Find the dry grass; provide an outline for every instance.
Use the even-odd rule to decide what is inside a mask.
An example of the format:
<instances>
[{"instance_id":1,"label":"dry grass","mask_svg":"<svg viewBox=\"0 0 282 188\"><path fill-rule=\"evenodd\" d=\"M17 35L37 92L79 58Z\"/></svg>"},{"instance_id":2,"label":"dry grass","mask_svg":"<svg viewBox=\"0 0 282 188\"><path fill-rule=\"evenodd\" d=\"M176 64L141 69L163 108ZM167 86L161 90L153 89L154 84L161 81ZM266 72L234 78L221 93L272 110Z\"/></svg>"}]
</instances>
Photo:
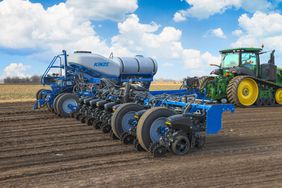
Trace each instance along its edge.
<instances>
[{"instance_id":1,"label":"dry grass","mask_svg":"<svg viewBox=\"0 0 282 188\"><path fill-rule=\"evenodd\" d=\"M168 90L179 89L181 85L182 84L176 84L170 83L172 84L162 83L163 84L155 83L157 84L152 84L150 88L150 90Z\"/></svg>"},{"instance_id":2,"label":"dry grass","mask_svg":"<svg viewBox=\"0 0 282 188\"><path fill-rule=\"evenodd\" d=\"M21 102L34 101L35 99L35 95L38 90L43 88L47 89L49 87L44 87L41 85L0 85L0 103L7 102ZM152 84L150 89L153 90L164 90L179 89L180 85L181 84L165 83L154 83L156 84Z\"/></svg>"},{"instance_id":3,"label":"dry grass","mask_svg":"<svg viewBox=\"0 0 282 188\"><path fill-rule=\"evenodd\" d=\"M49 87L44 87L41 85L0 85L0 102L19 102L30 101L34 101L35 99L35 95L38 90L43 88L47 88Z\"/></svg>"}]
</instances>

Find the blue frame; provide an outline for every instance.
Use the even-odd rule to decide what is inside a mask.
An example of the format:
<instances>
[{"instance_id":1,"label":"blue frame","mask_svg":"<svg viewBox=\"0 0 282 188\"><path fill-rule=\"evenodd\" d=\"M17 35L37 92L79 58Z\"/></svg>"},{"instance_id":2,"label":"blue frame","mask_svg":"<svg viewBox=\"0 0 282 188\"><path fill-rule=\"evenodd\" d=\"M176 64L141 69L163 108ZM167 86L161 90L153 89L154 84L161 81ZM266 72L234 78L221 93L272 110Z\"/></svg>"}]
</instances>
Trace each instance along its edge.
<instances>
[{"instance_id":1,"label":"blue frame","mask_svg":"<svg viewBox=\"0 0 282 188\"><path fill-rule=\"evenodd\" d=\"M206 115L206 134L217 134L222 128L222 113L228 111L232 112L232 114L235 110L235 106L232 104L197 104L193 103L189 105L191 105L191 109L186 113L190 114L195 112L199 110L205 110L207 114ZM181 107L183 108L187 106L187 103L183 102L169 101L163 101L164 105L177 107Z\"/></svg>"}]
</instances>

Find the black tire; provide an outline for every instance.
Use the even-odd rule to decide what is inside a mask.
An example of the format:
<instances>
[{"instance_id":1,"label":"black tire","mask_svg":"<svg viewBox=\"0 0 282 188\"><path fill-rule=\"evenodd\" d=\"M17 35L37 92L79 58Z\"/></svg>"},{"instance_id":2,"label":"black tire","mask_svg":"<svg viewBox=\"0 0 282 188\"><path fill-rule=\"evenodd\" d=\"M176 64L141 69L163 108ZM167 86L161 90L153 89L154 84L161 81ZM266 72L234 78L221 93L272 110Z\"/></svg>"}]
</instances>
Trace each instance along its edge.
<instances>
[{"instance_id":1,"label":"black tire","mask_svg":"<svg viewBox=\"0 0 282 188\"><path fill-rule=\"evenodd\" d=\"M59 97L59 98L56 104L56 108L58 113L61 117L70 117L71 114L77 112L79 108L78 107L79 103L79 99L75 94L67 93L66 93ZM64 104L67 100L71 100L73 104L77 106L77 109L74 111L73 111L70 109L64 109Z\"/></svg>"},{"instance_id":2,"label":"black tire","mask_svg":"<svg viewBox=\"0 0 282 188\"><path fill-rule=\"evenodd\" d=\"M86 118L87 117L83 116L80 118L80 122L83 124L87 123L86 122Z\"/></svg>"},{"instance_id":3,"label":"black tire","mask_svg":"<svg viewBox=\"0 0 282 188\"><path fill-rule=\"evenodd\" d=\"M58 114L57 107L56 109L57 103L57 102L59 99L64 93L60 93L62 94L57 95L53 101L53 109L55 114Z\"/></svg>"},{"instance_id":4,"label":"black tire","mask_svg":"<svg viewBox=\"0 0 282 188\"><path fill-rule=\"evenodd\" d=\"M111 130L109 134L111 139L114 140L118 140L118 139L115 135L112 130Z\"/></svg>"},{"instance_id":5,"label":"black tire","mask_svg":"<svg viewBox=\"0 0 282 188\"><path fill-rule=\"evenodd\" d=\"M174 154L179 155L183 155L189 152L190 148L190 142L187 136L183 135L177 135L171 146L171 149Z\"/></svg>"},{"instance_id":6,"label":"black tire","mask_svg":"<svg viewBox=\"0 0 282 188\"><path fill-rule=\"evenodd\" d=\"M101 128L102 132L105 133L105 134L110 132L111 130L111 125L107 124L103 124Z\"/></svg>"},{"instance_id":7,"label":"black tire","mask_svg":"<svg viewBox=\"0 0 282 188\"><path fill-rule=\"evenodd\" d=\"M121 139L121 135L125 132L124 131L122 127L122 122L123 118L127 113L132 112L136 112L141 110L145 108L144 107L140 105L133 103L126 103L121 105L120 105L113 114L112 117L111 122L111 126L114 134L120 139Z\"/></svg>"},{"instance_id":8,"label":"black tire","mask_svg":"<svg viewBox=\"0 0 282 188\"><path fill-rule=\"evenodd\" d=\"M88 126L92 126L93 124L94 119L93 118L89 118L88 120L87 118L87 124Z\"/></svg>"},{"instance_id":9,"label":"black tire","mask_svg":"<svg viewBox=\"0 0 282 188\"><path fill-rule=\"evenodd\" d=\"M54 110L52 106L51 107L50 103L47 103L47 107L50 112L54 112Z\"/></svg>"},{"instance_id":10,"label":"black tire","mask_svg":"<svg viewBox=\"0 0 282 188\"><path fill-rule=\"evenodd\" d=\"M122 136L121 135L121 140L124 144L128 145L129 144L133 144L134 139L135 140L134 136L128 133L124 132Z\"/></svg>"},{"instance_id":11,"label":"black tire","mask_svg":"<svg viewBox=\"0 0 282 188\"><path fill-rule=\"evenodd\" d=\"M147 151L150 151L150 147L153 143L150 136L150 129L152 125L153 122L159 118L166 117L164 118L171 116L175 114L173 110L163 107L156 107L158 108L153 108L146 111L141 117L138 123L137 128L137 137L138 141L143 148Z\"/></svg>"},{"instance_id":12,"label":"black tire","mask_svg":"<svg viewBox=\"0 0 282 188\"><path fill-rule=\"evenodd\" d=\"M82 115L82 114L79 113L75 115L75 119L78 121L80 121L80 119Z\"/></svg>"},{"instance_id":13,"label":"black tire","mask_svg":"<svg viewBox=\"0 0 282 188\"><path fill-rule=\"evenodd\" d=\"M209 81L215 79L213 77L207 76L202 76L204 77L200 77L199 80L199 88L200 90L204 89Z\"/></svg>"},{"instance_id":14,"label":"black tire","mask_svg":"<svg viewBox=\"0 0 282 188\"><path fill-rule=\"evenodd\" d=\"M135 138L133 142L134 148L135 150L139 152L144 151L145 151L140 144L136 138Z\"/></svg>"},{"instance_id":15,"label":"black tire","mask_svg":"<svg viewBox=\"0 0 282 188\"><path fill-rule=\"evenodd\" d=\"M96 122L93 124L95 129L101 129L102 123L103 122L99 121L97 122Z\"/></svg>"}]
</instances>

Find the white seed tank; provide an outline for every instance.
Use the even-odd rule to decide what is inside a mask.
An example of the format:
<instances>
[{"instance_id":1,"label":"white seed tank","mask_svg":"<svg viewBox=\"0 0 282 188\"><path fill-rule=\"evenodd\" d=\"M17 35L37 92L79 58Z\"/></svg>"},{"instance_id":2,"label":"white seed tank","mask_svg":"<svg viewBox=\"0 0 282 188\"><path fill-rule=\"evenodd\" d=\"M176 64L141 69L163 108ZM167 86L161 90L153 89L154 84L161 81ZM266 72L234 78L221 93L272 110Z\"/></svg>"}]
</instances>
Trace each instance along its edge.
<instances>
[{"instance_id":1,"label":"white seed tank","mask_svg":"<svg viewBox=\"0 0 282 188\"><path fill-rule=\"evenodd\" d=\"M69 65L75 66L84 69L88 72L92 72L93 74L98 75L110 77L119 77L123 75L137 75L135 76L142 75L155 75L157 71L157 62L153 59L149 57L145 57L138 55L135 57L121 57L107 58L100 55L89 52L83 52L79 51L69 55L67 59Z\"/></svg>"}]
</instances>

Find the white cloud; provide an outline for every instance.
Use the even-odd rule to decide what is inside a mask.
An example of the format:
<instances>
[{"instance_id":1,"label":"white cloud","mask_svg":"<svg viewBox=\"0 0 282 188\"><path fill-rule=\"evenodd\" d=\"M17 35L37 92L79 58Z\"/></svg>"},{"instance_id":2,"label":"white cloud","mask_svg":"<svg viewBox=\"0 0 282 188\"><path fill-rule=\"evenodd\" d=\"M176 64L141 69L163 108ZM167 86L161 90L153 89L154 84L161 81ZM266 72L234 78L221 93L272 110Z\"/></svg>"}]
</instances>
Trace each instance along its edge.
<instances>
[{"instance_id":1,"label":"white cloud","mask_svg":"<svg viewBox=\"0 0 282 188\"><path fill-rule=\"evenodd\" d=\"M171 63L165 62L167 63L163 63L163 67L173 67L173 64Z\"/></svg>"},{"instance_id":2,"label":"white cloud","mask_svg":"<svg viewBox=\"0 0 282 188\"><path fill-rule=\"evenodd\" d=\"M275 6L276 5L272 4L266 0L246 1L248 0L186 0L186 1L190 6L189 8L185 10L181 10L177 11L177 13L181 13L182 17L195 17L200 19L204 19L216 14L220 14L224 13L227 9L233 8L237 9L241 8L249 12L254 12L259 10L261 11L265 11L272 10Z\"/></svg>"},{"instance_id":3,"label":"white cloud","mask_svg":"<svg viewBox=\"0 0 282 188\"><path fill-rule=\"evenodd\" d=\"M233 31L232 30L232 35L237 36L239 36L243 34L242 30L238 29Z\"/></svg>"},{"instance_id":4,"label":"white cloud","mask_svg":"<svg viewBox=\"0 0 282 188\"><path fill-rule=\"evenodd\" d=\"M232 44L232 46L236 47L249 46L261 46L263 43L266 48L274 48L279 51L282 52L282 15L278 13L268 13L270 14L259 12L254 13L250 18L247 14L243 14L239 19L239 26L241 27L245 34L239 37L237 41Z\"/></svg>"},{"instance_id":5,"label":"white cloud","mask_svg":"<svg viewBox=\"0 0 282 188\"><path fill-rule=\"evenodd\" d=\"M4 26L0 30L0 47L4 48L20 50L31 49L35 51L32 57L39 57L60 52L63 48L69 51L80 50L90 50L103 55L106 55L113 51L115 56L132 56L137 54L141 54L153 57L157 59L160 67L166 68L165 70L170 70L172 65L176 69L185 74L198 75L203 73L207 73L207 66L209 62L214 57L208 52L203 53L198 50L184 48L181 41L182 31L173 27L162 27L154 22L147 24L141 23L137 15L133 14L128 15L125 20L118 22L118 34L112 37L110 46L105 43L97 34L91 24L91 19L112 19L113 14L107 14L107 9L104 17L97 17L89 11L86 7L78 5L73 1L69 1L44 9L41 4L37 4L21 0L15 0L11 1L5 0L0 3L0 23ZM115 14L116 19L121 18L124 13L133 11L137 8L129 2L128 8L117 11L120 17ZM15 72L16 75L25 76L27 68L23 65L18 65L20 72ZM183 74L176 74L171 71L169 72L173 77L182 78ZM7 76L13 73L8 69ZM86 15L84 19L77 14ZM81 13L75 12L80 9ZM165 75L163 70L161 74ZM118 1L117 3L122 2L126 1ZM92 5L89 5L90 9Z\"/></svg>"},{"instance_id":6,"label":"white cloud","mask_svg":"<svg viewBox=\"0 0 282 188\"><path fill-rule=\"evenodd\" d=\"M215 28L217 29L213 29L210 31L210 35L211 34L216 37L220 38L225 39L226 37L222 29L220 28Z\"/></svg>"},{"instance_id":7,"label":"white cloud","mask_svg":"<svg viewBox=\"0 0 282 188\"><path fill-rule=\"evenodd\" d=\"M157 34L159 30L160 26L154 23L148 24L144 24L140 23L137 15L132 14L128 16L126 20L118 24L119 34L112 38L112 51L119 55L128 55L141 54L146 52L146 55L157 57L161 57L166 58L171 57L171 58L180 56L178 48L181 48L180 38L183 33L179 30L172 27L165 27Z\"/></svg>"},{"instance_id":8,"label":"white cloud","mask_svg":"<svg viewBox=\"0 0 282 188\"><path fill-rule=\"evenodd\" d=\"M174 15L173 20L176 22L181 22L186 20L185 13L184 13L180 11L178 13L177 11Z\"/></svg>"},{"instance_id":9,"label":"white cloud","mask_svg":"<svg viewBox=\"0 0 282 188\"><path fill-rule=\"evenodd\" d=\"M217 62L217 58L208 52L202 53L198 50L184 48L182 44L181 39L182 32L174 27L165 27L160 30L160 26L154 23L149 24L145 24L141 23L137 15L132 14L124 21L118 24L119 34L112 38L112 51L114 51L116 55L129 55L142 54L146 56L150 56L156 58L159 63L160 69L165 68L178 67L178 70L181 71L184 69L187 75L200 75L208 73L208 64ZM173 76L175 77L180 78L184 75L178 74ZM166 74L167 77L170 72Z\"/></svg>"},{"instance_id":10,"label":"white cloud","mask_svg":"<svg viewBox=\"0 0 282 188\"><path fill-rule=\"evenodd\" d=\"M132 13L138 8L137 0L115 0L114 2L111 0L67 0L66 2L66 6L74 11L75 15L76 15L82 19L99 20L107 19L114 20L119 20L123 18L125 14Z\"/></svg>"},{"instance_id":11,"label":"white cloud","mask_svg":"<svg viewBox=\"0 0 282 188\"><path fill-rule=\"evenodd\" d=\"M30 67L29 65L25 65L21 63L12 63L10 64L4 68L4 77L2 78L9 77L18 77L22 78L30 76L26 73L28 68Z\"/></svg>"},{"instance_id":12,"label":"white cloud","mask_svg":"<svg viewBox=\"0 0 282 188\"><path fill-rule=\"evenodd\" d=\"M134 11L137 7L137 1L135 0L130 1L124 0L119 0L114 3L110 3L109 1L99 1L101 0L89 1L81 0L77 1L69 0L65 3L61 3L48 8L45 10L41 4L37 3L32 3L28 1L18 0L8 1L10 0L5 0L0 3L0 24L6 27L1 27L0 34L0 47L14 49L34 49L36 52L45 50L57 53L63 49L72 51L75 50L90 50L95 51L98 53L105 53L109 51L108 47L102 39L96 33L91 24L90 20L95 19L114 19L116 20L122 17L125 13Z\"/></svg>"},{"instance_id":13,"label":"white cloud","mask_svg":"<svg viewBox=\"0 0 282 188\"><path fill-rule=\"evenodd\" d=\"M214 56L209 52L201 53L200 51L192 49L186 49L183 51L184 59L184 64L188 69L192 69L197 70L197 69L202 70L207 70L208 65L211 64L219 64L220 60L220 57L218 56ZM205 72L206 75L206 72L204 71L202 72Z\"/></svg>"}]
</instances>

